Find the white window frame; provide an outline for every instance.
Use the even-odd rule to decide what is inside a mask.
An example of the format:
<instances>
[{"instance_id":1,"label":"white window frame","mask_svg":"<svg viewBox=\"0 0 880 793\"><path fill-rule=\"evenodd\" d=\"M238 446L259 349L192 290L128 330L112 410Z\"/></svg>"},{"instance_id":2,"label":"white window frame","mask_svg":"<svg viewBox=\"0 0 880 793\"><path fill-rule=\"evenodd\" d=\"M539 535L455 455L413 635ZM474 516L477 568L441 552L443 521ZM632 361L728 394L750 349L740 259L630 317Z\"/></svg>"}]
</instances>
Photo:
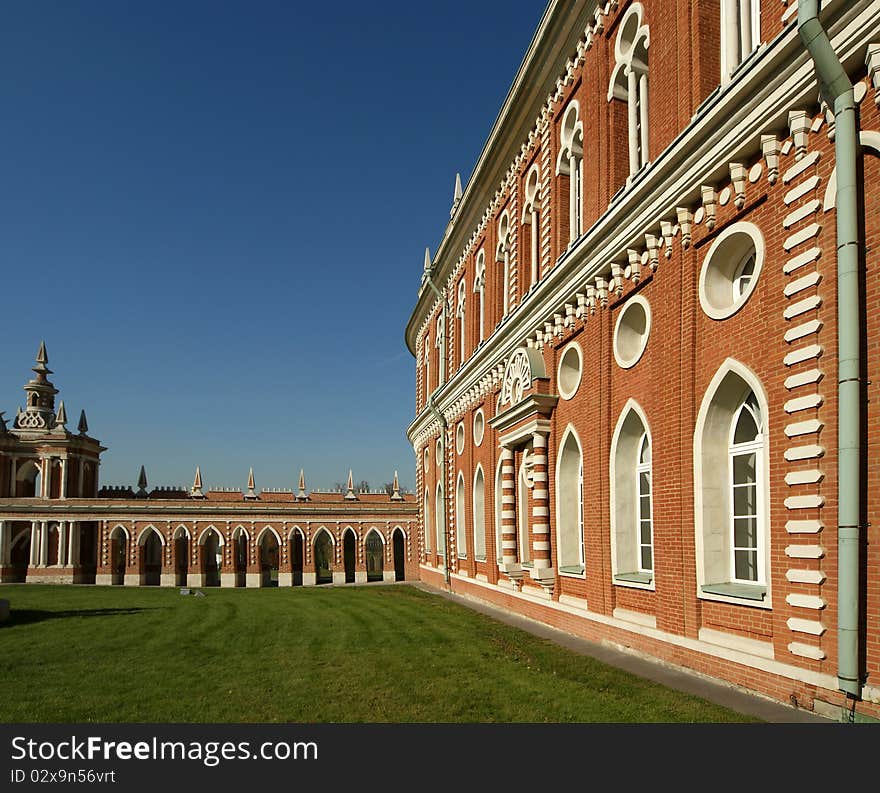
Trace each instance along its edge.
<instances>
[{"instance_id":1,"label":"white window frame","mask_svg":"<svg viewBox=\"0 0 880 793\"><path fill-rule=\"evenodd\" d=\"M721 82L725 83L731 80L732 76L741 64L745 62L761 45L761 21L760 0L720 0L720 26Z\"/></svg>"},{"instance_id":2,"label":"white window frame","mask_svg":"<svg viewBox=\"0 0 880 793\"><path fill-rule=\"evenodd\" d=\"M511 310L510 293L510 246L511 226L509 212L506 210L501 213L497 227L498 239L496 250L496 260L503 264L503 276L502 280L503 294L503 307L502 316L506 317Z\"/></svg>"},{"instance_id":3,"label":"white window frame","mask_svg":"<svg viewBox=\"0 0 880 793\"><path fill-rule=\"evenodd\" d=\"M653 577L654 559L653 526L653 486L651 441L646 429L637 443L637 449L635 473L636 501L635 527L636 531L637 568L640 573L650 573ZM642 493L641 476L644 472L648 474L648 513L649 543L644 543L642 536L642 529L641 500L646 495ZM642 553L646 547L650 549L651 559L651 567L644 567L642 559ZM649 459L647 463L641 463L642 449L647 443Z\"/></svg>"},{"instance_id":4,"label":"white window frame","mask_svg":"<svg viewBox=\"0 0 880 793\"><path fill-rule=\"evenodd\" d=\"M765 542L764 516L762 507L765 498L763 418L758 407L758 414L748 406L748 398L755 393L751 390L734 414L729 433L728 457L729 524L730 582L761 586L766 584L766 575L763 549ZM736 489L739 485L734 480L734 458L751 454L755 455L755 515L737 515L734 506ZM756 535L754 548L749 547L737 548L735 536L735 522L738 517L756 517ZM736 577L736 550L743 550L756 553L756 579L744 579ZM755 440L738 444L734 442L736 427L744 410L748 410L758 429L758 435Z\"/></svg>"},{"instance_id":5,"label":"white window frame","mask_svg":"<svg viewBox=\"0 0 880 793\"><path fill-rule=\"evenodd\" d=\"M569 175L569 247L583 234L583 195L582 191L583 177L583 123L580 117L578 100L571 100L563 116L560 132L560 149L556 165L556 175Z\"/></svg>"},{"instance_id":6,"label":"white window frame","mask_svg":"<svg viewBox=\"0 0 880 793\"><path fill-rule=\"evenodd\" d=\"M485 338L485 253L482 249L476 254L475 275L473 291L479 296L479 342L482 343Z\"/></svg>"},{"instance_id":7,"label":"white window frame","mask_svg":"<svg viewBox=\"0 0 880 793\"><path fill-rule=\"evenodd\" d=\"M485 474L482 465L478 464L475 470L472 489L473 526L474 542L474 556L476 561L486 561L486 528L485 513L486 497ZM478 509L477 498L477 486L478 476L481 480L482 484L482 509ZM480 530L483 534L480 542ZM479 552L482 547L482 553Z\"/></svg>"},{"instance_id":8,"label":"white window frame","mask_svg":"<svg viewBox=\"0 0 880 793\"><path fill-rule=\"evenodd\" d=\"M539 253L540 219L539 207L541 186L539 169L537 163L528 170L525 180L523 213L521 219L522 225L530 225L530 273L529 290L535 287L539 279Z\"/></svg>"},{"instance_id":9,"label":"white window frame","mask_svg":"<svg viewBox=\"0 0 880 793\"><path fill-rule=\"evenodd\" d=\"M459 559L467 559L467 540L465 508L465 483L463 472L459 470L456 486L456 521L455 525L456 533L456 548Z\"/></svg>"}]
</instances>

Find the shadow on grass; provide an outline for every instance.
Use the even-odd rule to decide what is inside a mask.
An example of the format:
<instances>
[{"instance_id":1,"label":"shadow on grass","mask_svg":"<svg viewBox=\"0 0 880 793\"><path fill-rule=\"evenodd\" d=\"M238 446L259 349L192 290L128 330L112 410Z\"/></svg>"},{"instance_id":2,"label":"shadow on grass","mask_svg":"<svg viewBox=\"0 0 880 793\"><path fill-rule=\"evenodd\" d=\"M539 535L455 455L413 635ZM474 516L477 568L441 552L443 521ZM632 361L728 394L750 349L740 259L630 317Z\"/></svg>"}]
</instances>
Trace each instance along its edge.
<instances>
[{"instance_id":1,"label":"shadow on grass","mask_svg":"<svg viewBox=\"0 0 880 793\"><path fill-rule=\"evenodd\" d=\"M8 621L0 623L0 627L11 627L11 626L32 624L50 620L86 617L101 617L131 614L158 609L157 607L147 608L117 608L87 609L56 611L38 610L19 610L11 609Z\"/></svg>"}]
</instances>

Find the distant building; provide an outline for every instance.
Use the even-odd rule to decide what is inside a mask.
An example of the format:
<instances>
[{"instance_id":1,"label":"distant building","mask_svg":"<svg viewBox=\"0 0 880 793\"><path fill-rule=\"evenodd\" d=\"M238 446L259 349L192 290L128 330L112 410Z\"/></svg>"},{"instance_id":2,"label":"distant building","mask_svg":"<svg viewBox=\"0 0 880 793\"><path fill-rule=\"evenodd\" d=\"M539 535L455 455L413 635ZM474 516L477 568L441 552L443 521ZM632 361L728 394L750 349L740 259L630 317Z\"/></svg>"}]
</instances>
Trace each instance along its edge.
<instances>
[{"instance_id":1,"label":"distant building","mask_svg":"<svg viewBox=\"0 0 880 793\"><path fill-rule=\"evenodd\" d=\"M686 3L550 0L466 188L456 181L450 219L434 256L427 251L418 299L405 332L416 361L416 416L407 433L417 456L420 578L589 638L622 645L812 710L856 704L854 712L880 716L880 314L880 2L832 0L822 3L821 23L805 15L816 3L743 0Z\"/></svg>"},{"instance_id":2,"label":"distant building","mask_svg":"<svg viewBox=\"0 0 880 793\"><path fill-rule=\"evenodd\" d=\"M350 471L346 493L307 492L302 471L297 491L256 490L252 469L246 490L205 490L198 468L192 488L149 487L142 467L136 491L129 487L99 487L100 454L106 449L90 435L84 411L75 434L69 431L63 402L56 408L45 345L41 344L32 380L25 384L26 403L8 429L0 413L0 581L182 586L286 586L402 580L419 577L412 541L418 511L413 495L400 493L396 472L392 494L356 492Z\"/></svg>"}]
</instances>

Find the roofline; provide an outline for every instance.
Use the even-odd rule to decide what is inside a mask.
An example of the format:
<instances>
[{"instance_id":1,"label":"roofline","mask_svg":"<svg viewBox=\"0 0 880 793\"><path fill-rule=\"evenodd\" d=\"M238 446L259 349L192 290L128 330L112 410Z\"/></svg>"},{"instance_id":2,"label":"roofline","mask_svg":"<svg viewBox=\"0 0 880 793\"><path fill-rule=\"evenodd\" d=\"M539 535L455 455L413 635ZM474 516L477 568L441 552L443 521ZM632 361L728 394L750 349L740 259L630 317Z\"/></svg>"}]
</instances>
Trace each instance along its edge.
<instances>
[{"instance_id":1,"label":"roofline","mask_svg":"<svg viewBox=\"0 0 880 793\"><path fill-rule=\"evenodd\" d=\"M541 107L555 88L556 81L564 70L565 63L576 51L577 41L583 36L587 19L591 18L597 5L596 0L568 2L549 0L543 15L494 123L455 212L433 257L437 274L448 275L450 264L444 260L451 251L460 251L494 194L498 181L508 169L529 131L533 128ZM415 333L433 292L421 286L416 305L407 323L405 337L407 348L415 355ZM538 53L546 50L554 54L552 58L538 61ZM444 279L435 277L435 283Z\"/></svg>"}]
</instances>

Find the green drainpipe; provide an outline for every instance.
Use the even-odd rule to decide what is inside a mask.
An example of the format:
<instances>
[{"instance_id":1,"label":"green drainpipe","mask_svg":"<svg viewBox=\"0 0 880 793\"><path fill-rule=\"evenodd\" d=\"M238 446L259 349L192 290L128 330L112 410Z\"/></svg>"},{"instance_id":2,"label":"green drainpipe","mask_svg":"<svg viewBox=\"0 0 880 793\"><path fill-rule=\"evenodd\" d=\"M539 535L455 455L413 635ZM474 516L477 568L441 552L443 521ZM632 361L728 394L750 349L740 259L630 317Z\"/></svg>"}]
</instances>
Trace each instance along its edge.
<instances>
[{"instance_id":1,"label":"green drainpipe","mask_svg":"<svg viewBox=\"0 0 880 793\"><path fill-rule=\"evenodd\" d=\"M819 0L800 0L798 7L798 33L813 61L826 101L833 105L835 120L835 154L837 178L836 209L837 237L838 349L838 685L847 695L857 698L861 695L859 666L859 568L861 477L861 442L862 404L860 302L859 295L860 261L858 185L856 175L859 145L857 114L852 85L818 18Z\"/></svg>"},{"instance_id":2,"label":"green drainpipe","mask_svg":"<svg viewBox=\"0 0 880 793\"><path fill-rule=\"evenodd\" d=\"M447 482L446 473L446 438L447 422L445 417L436 406L432 394L427 398L427 406L440 422L441 426L440 440L441 444L441 476L442 490L444 498L441 507L441 517L443 524L444 552L444 578L448 588L450 584L450 567L449 544L446 517L446 486ZM445 364L447 323L447 303L444 295L435 284L432 278L433 272L433 267L426 267L424 274L425 281L441 301L443 321L443 337L441 341L441 357ZM438 362L438 372L440 371Z\"/></svg>"}]
</instances>

